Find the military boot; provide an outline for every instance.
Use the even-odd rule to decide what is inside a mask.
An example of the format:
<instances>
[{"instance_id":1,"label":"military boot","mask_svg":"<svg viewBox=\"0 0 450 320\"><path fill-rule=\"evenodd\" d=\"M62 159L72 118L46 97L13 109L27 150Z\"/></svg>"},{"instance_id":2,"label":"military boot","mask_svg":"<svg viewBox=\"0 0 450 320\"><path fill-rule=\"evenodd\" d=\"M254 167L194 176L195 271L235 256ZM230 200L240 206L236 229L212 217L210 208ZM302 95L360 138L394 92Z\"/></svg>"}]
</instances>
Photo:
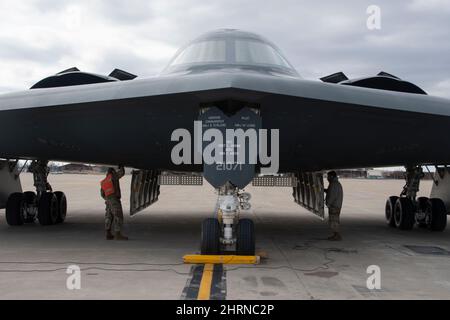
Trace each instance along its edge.
<instances>
[{"instance_id":1,"label":"military boot","mask_svg":"<svg viewBox=\"0 0 450 320\"><path fill-rule=\"evenodd\" d=\"M333 234L333 235L328 238L326 238L330 241L342 241L342 235L341 237L340 233L336 232L334 233Z\"/></svg>"},{"instance_id":2,"label":"military boot","mask_svg":"<svg viewBox=\"0 0 450 320\"><path fill-rule=\"evenodd\" d=\"M114 240L119 240L124 241L128 240L128 237L124 235L119 231L115 233Z\"/></svg>"},{"instance_id":3,"label":"military boot","mask_svg":"<svg viewBox=\"0 0 450 320\"><path fill-rule=\"evenodd\" d=\"M112 240L114 239L114 235L112 234L111 230L106 230L106 240Z\"/></svg>"}]
</instances>

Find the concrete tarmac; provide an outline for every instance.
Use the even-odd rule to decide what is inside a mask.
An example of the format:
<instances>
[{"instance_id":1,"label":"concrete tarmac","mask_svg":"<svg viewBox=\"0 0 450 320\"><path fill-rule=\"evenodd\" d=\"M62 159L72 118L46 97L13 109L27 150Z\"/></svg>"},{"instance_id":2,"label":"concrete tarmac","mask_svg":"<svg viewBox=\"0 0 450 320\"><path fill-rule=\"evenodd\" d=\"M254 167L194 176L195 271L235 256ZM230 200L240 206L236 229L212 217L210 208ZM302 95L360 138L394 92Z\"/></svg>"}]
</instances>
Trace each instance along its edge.
<instances>
[{"instance_id":1,"label":"concrete tarmac","mask_svg":"<svg viewBox=\"0 0 450 320\"><path fill-rule=\"evenodd\" d=\"M450 299L450 226L442 234L416 228L411 231L402 231L387 227L384 218L384 205L388 196L400 193L404 180L368 180L342 179L345 196L341 219L344 241L332 242L324 240L329 234L328 225L293 202L290 188L249 188L245 191L252 193L252 210L241 215L254 219L256 225L257 251L268 255L259 266L225 266L226 279L224 288L226 299ZM216 200L213 188L206 184L202 187L186 186L162 186L160 201L132 218L128 215L130 175L121 180L125 218L125 233L131 237L129 242L105 241L104 236L104 204L99 194L100 175L66 175L50 175L49 179L54 189L64 191L68 199L68 217L64 224L45 227L38 224L10 227L5 223L4 210L0 210L0 299L181 299L183 291L190 278L191 266L181 264L183 255L199 252L200 223L204 218L212 216ZM69 276L66 272L69 265L78 265L81 269L81 290L68 290L66 283ZM367 268L373 265L379 266L381 273L381 290L369 290L366 284L368 277ZM33 190L31 174L22 174L23 190ZM429 196L431 181L423 181L420 195ZM431 253L421 253L406 246L433 247Z\"/></svg>"}]
</instances>

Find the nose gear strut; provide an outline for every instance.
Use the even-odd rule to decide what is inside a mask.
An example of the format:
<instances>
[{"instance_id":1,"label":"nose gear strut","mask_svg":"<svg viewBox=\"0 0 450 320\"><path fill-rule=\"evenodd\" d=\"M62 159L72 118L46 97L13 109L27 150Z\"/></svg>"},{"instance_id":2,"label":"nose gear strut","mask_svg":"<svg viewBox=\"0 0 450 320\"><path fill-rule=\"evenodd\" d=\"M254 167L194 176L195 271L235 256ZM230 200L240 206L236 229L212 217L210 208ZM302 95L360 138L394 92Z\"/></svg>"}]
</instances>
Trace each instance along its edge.
<instances>
[{"instance_id":1,"label":"nose gear strut","mask_svg":"<svg viewBox=\"0 0 450 320\"><path fill-rule=\"evenodd\" d=\"M252 207L249 202L251 198L250 194L242 191L228 181L225 185L217 189L218 193L218 198L216 206L217 218L206 219L203 223L202 228L202 254L211 254L209 255L219 254L222 248L225 251L231 251L234 249L238 255L254 255L255 249L254 225L252 220L248 219L240 219L240 210L248 210Z\"/></svg>"}]
</instances>

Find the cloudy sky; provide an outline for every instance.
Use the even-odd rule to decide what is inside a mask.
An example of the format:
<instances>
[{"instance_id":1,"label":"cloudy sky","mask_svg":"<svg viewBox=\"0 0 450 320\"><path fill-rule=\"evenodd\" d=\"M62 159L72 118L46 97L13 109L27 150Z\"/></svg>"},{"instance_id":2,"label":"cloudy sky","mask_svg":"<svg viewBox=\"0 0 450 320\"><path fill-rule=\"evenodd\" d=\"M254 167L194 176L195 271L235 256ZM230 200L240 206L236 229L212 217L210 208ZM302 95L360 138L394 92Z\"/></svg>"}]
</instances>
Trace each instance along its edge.
<instances>
[{"instance_id":1,"label":"cloudy sky","mask_svg":"<svg viewBox=\"0 0 450 320\"><path fill-rule=\"evenodd\" d=\"M190 39L204 32L219 28L237 28L262 34L277 44L304 78L315 79L342 70L351 77L373 75L383 70L415 83L432 94L450 98L450 0L412 0L408 1L356 0L351 1L247 0L196 1L192 0L153 0L149 1L127 0L88 0L84 1L56 0L0 0L0 93L26 89L42 78L73 66L85 71L107 74L117 67L144 77L158 74L178 48ZM369 16L366 11L369 5L378 5L381 10L381 30L369 30L366 23Z\"/></svg>"}]
</instances>

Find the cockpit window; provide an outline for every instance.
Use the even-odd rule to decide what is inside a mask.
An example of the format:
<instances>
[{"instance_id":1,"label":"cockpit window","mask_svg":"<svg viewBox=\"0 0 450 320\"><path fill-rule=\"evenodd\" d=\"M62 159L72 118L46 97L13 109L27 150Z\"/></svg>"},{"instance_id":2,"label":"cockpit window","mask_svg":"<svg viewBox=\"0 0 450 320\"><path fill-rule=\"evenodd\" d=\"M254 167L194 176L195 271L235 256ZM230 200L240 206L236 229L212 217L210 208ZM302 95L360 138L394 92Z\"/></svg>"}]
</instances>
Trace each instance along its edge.
<instances>
[{"instance_id":1,"label":"cockpit window","mask_svg":"<svg viewBox=\"0 0 450 320\"><path fill-rule=\"evenodd\" d=\"M241 64L262 65L275 66L287 68L290 68L290 66L287 62L274 48L267 44L259 41L243 40L235 40L235 55L236 63Z\"/></svg>"},{"instance_id":2,"label":"cockpit window","mask_svg":"<svg viewBox=\"0 0 450 320\"><path fill-rule=\"evenodd\" d=\"M233 68L243 68L260 72L271 72L297 76L299 75L275 46L256 35L235 31L223 31L199 38L195 40L179 51L175 57L163 71L163 74L175 72Z\"/></svg>"},{"instance_id":3,"label":"cockpit window","mask_svg":"<svg viewBox=\"0 0 450 320\"><path fill-rule=\"evenodd\" d=\"M188 46L172 63L172 65L188 64L197 63L226 63L226 40L212 40L210 41L203 41L194 43Z\"/></svg>"}]
</instances>

